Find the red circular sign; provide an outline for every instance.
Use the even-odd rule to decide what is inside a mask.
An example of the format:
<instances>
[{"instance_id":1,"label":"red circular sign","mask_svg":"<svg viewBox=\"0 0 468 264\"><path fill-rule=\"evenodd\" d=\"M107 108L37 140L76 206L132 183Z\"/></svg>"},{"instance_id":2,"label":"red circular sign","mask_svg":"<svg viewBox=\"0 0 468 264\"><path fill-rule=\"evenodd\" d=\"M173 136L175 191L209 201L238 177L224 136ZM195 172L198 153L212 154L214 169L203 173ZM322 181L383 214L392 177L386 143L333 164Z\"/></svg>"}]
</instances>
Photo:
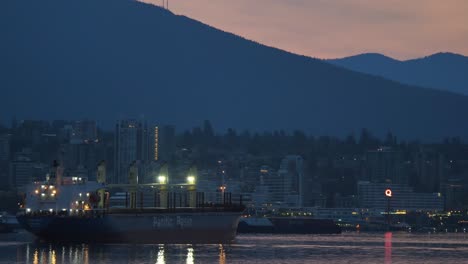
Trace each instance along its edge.
<instances>
[{"instance_id":1,"label":"red circular sign","mask_svg":"<svg viewBox=\"0 0 468 264\"><path fill-rule=\"evenodd\" d=\"M390 189L386 189L385 191L385 195L388 197L392 197L392 190Z\"/></svg>"}]
</instances>

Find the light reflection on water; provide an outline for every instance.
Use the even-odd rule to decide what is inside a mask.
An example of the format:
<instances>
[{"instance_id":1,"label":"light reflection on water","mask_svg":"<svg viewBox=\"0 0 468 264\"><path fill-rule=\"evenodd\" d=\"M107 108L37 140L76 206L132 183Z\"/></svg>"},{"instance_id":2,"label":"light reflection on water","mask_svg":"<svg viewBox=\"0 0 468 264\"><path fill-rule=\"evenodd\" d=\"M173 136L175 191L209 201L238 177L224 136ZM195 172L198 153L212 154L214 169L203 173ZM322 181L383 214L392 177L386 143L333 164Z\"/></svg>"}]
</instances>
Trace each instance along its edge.
<instances>
[{"instance_id":1,"label":"light reflection on water","mask_svg":"<svg viewBox=\"0 0 468 264\"><path fill-rule=\"evenodd\" d=\"M269 262L269 264L282 263L375 263L395 264L400 263L468 263L468 236L464 234L440 234L436 235L396 233L363 234L355 233L347 233L340 235L240 235L235 243L227 245L176 245L74 244L53 244L34 242L29 239L21 239L19 235L7 237L0 235L0 263L78 263L154 263L158 264L177 263L191 264L196 263L240 263L244 264Z\"/></svg>"}]
</instances>

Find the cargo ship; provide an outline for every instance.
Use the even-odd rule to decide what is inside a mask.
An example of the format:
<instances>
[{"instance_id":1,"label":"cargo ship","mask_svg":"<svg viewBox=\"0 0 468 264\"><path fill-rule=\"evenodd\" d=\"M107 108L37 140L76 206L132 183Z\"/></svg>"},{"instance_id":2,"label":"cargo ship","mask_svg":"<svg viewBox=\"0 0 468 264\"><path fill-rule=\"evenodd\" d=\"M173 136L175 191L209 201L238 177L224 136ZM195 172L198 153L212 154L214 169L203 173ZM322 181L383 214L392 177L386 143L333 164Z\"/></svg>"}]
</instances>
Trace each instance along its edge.
<instances>
[{"instance_id":1,"label":"cargo ship","mask_svg":"<svg viewBox=\"0 0 468 264\"><path fill-rule=\"evenodd\" d=\"M226 243L234 241L237 231L237 226L243 210L242 200L237 204L232 202L231 195L223 192L219 203L205 203L204 194L196 191L196 176L188 176L186 183L169 185L167 175L159 175L157 183L145 184L138 184L137 169L131 166L128 184L105 184L105 164L100 164L95 182L79 177L62 177L59 171L45 181L32 184L26 194L17 218L21 226L42 240L60 242L119 243ZM124 194L120 204L111 204L112 189L118 189Z\"/></svg>"}]
</instances>

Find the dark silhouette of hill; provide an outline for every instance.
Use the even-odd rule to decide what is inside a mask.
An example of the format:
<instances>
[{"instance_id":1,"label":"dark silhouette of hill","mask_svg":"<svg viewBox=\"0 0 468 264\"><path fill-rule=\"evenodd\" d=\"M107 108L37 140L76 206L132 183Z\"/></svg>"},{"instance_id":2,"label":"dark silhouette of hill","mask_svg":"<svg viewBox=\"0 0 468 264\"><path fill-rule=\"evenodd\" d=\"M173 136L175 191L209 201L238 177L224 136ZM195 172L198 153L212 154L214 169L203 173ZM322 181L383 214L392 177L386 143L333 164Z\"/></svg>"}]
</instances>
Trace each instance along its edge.
<instances>
[{"instance_id":1,"label":"dark silhouette of hill","mask_svg":"<svg viewBox=\"0 0 468 264\"><path fill-rule=\"evenodd\" d=\"M94 118L110 127L117 118L145 116L148 120L175 124L179 127L190 127L208 118L218 128L234 127L239 130L246 128L257 130L286 129L303 129L314 134L345 135L352 132L358 133L364 127L377 134L391 132L402 137L429 139L468 134L468 97L446 92L408 86L384 79L347 70L316 59L296 55L255 43L154 6L127 0L43 0L39 1L3 0L0 4L0 85L1 89L0 112L5 117L56 119Z\"/></svg>"},{"instance_id":2,"label":"dark silhouette of hill","mask_svg":"<svg viewBox=\"0 0 468 264\"><path fill-rule=\"evenodd\" d=\"M368 53L339 59L327 60L332 63L356 71L375 75L407 84L420 86L460 93L468 95L468 57L457 54L449 53L438 53L427 57L405 61L401 61L390 58L380 54Z\"/></svg>"}]
</instances>

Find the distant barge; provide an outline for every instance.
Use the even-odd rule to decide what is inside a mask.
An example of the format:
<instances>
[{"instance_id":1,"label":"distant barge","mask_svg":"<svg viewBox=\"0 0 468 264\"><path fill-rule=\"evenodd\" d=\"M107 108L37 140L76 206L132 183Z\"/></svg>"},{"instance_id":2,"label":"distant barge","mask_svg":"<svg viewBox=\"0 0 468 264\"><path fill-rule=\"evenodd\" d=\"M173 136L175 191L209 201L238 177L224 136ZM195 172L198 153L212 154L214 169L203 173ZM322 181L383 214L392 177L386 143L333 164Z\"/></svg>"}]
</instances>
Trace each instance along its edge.
<instances>
[{"instance_id":1,"label":"distant barge","mask_svg":"<svg viewBox=\"0 0 468 264\"><path fill-rule=\"evenodd\" d=\"M247 217L241 219L238 228L238 233L261 233L284 234L341 234L341 229L333 220L321 219L316 219L309 217Z\"/></svg>"}]
</instances>

